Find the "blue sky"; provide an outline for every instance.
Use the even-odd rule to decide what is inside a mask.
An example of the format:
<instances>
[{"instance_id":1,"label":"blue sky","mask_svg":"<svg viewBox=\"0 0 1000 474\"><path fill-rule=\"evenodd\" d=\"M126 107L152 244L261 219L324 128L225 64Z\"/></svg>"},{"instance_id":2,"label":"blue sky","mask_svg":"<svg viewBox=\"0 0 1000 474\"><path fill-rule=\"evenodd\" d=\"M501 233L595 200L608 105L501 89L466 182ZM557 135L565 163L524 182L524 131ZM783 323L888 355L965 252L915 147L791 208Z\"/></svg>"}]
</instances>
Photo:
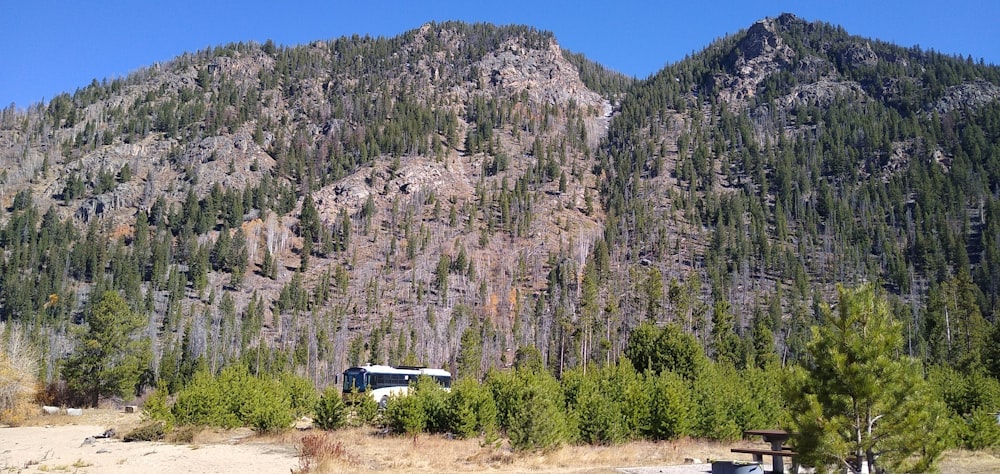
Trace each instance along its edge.
<instances>
[{"instance_id":1,"label":"blue sky","mask_svg":"<svg viewBox=\"0 0 1000 474\"><path fill-rule=\"evenodd\" d=\"M181 54L231 42L274 40L277 44L292 45L356 34L389 37L431 21L455 20L526 24L553 32L562 47L580 53L608 67L641 78L702 48L714 39L750 26L755 20L789 11L803 18L842 25L849 33L952 54L966 55L1000 65L1000 3L995 0L881 1L795 0L576 1L506 0L489 2L441 0L213 1L174 0L169 2L108 0L102 1L0 0L0 108L15 102L19 109L89 84L92 79L113 78Z\"/></svg>"}]
</instances>

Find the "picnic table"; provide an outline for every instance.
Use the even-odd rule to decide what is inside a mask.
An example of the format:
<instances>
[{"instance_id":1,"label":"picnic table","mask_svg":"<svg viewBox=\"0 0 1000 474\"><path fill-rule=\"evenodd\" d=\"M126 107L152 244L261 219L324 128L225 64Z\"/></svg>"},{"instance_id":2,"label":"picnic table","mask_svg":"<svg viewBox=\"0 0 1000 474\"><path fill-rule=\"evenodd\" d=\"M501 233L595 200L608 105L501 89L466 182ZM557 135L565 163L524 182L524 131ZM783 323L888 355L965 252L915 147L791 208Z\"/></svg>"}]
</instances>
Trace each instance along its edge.
<instances>
[{"instance_id":1,"label":"picnic table","mask_svg":"<svg viewBox=\"0 0 1000 474\"><path fill-rule=\"evenodd\" d=\"M741 448L732 448L730 452L752 454L755 462L762 463L764 454L772 457L772 473L783 474L784 470L783 458L786 457L792 458L792 471L797 473L797 464L793 458L797 453L789 447L784 446L784 443L791 437L791 433L778 429L753 429L744 431L744 437L753 437L758 436L762 437L764 442L769 443L769 449Z\"/></svg>"}]
</instances>

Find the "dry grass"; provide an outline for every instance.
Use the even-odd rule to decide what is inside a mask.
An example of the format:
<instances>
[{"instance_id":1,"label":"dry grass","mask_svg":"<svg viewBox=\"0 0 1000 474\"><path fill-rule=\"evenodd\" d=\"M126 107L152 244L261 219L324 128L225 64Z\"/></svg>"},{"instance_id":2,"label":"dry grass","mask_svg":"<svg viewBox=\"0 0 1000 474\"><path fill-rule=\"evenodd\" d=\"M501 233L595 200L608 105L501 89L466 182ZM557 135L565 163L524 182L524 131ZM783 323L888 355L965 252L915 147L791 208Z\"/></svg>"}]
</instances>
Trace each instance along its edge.
<instances>
[{"instance_id":1,"label":"dry grass","mask_svg":"<svg viewBox=\"0 0 1000 474\"><path fill-rule=\"evenodd\" d=\"M408 437L380 436L369 428L354 428L325 433L313 430L298 434L299 451L303 456L300 472L319 473L341 472L347 470L366 472L515 472L576 473L610 473L624 466L684 464L685 458L709 459L732 458L728 444L683 440L671 442L637 442L616 446L566 446L547 453L514 453L506 446L483 446L480 439L458 440L436 435L420 435L415 439Z\"/></svg>"},{"instance_id":2,"label":"dry grass","mask_svg":"<svg viewBox=\"0 0 1000 474\"><path fill-rule=\"evenodd\" d=\"M548 453L515 453L505 446L482 446L479 439L457 440L435 435L420 435L415 441L409 437L380 436L369 428L354 428L330 432L311 430L286 434L283 440L272 439L271 442L296 442L301 456L299 473L321 474L350 471L363 472L425 473L430 472L479 472L502 473L527 472L562 474L593 474L616 473L622 467L681 465L689 458L704 462L721 459L743 459L729 450L733 447L752 444L752 442L725 443L686 439L667 442L638 441L616 446L566 446ZM946 453L940 464L941 474L980 474L1000 472L1000 451L952 451Z\"/></svg>"},{"instance_id":3,"label":"dry grass","mask_svg":"<svg viewBox=\"0 0 1000 474\"><path fill-rule=\"evenodd\" d=\"M40 406L33 406L32 411L35 415L28 418L21 426L54 426L77 425L99 425L109 429L113 429L120 434L127 433L145 422L141 413L124 413L122 409L110 408L83 408L83 416L68 416L63 409L57 414L50 415L42 413Z\"/></svg>"},{"instance_id":4,"label":"dry grass","mask_svg":"<svg viewBox=\"0 0 1000 474\"><path fill-rule=\"evenodd\" d=\"M983 474L1000 472L1000 449L995 448L990 450L978 451L954 450L946 452L939 465L941 474Z\"/></svg>"}]
</instances>

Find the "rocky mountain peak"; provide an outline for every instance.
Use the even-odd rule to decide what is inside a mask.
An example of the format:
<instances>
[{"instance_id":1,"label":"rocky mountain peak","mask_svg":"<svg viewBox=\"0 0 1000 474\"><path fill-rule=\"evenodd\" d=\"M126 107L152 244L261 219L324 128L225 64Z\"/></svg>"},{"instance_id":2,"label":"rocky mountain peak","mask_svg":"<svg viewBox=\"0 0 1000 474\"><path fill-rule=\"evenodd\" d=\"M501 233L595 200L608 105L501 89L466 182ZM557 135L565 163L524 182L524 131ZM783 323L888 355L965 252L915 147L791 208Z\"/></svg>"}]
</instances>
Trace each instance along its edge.
<instances>
[{"instance_id":1,"label":"rocky mountain peak","mask_svg":"<svg viewBox=\"0 0 1000 474\"><path fill-rule=\"evenodd\" d=\"M729 57L729 61L731 74L716 76L716 85L719 89L721 99L739 108L744 107L747 101L755 96L759 85L765 78L792 63L795 56L794 50L784 41L779 33L781 24L790 20L783 16L778 19L766 18L755 23L748 29L743 38L739 40Z\"/></svg>"},{"instance_id":2,"label":"rocky mountain peak","mask_svg":"<svg viewBox=\"0 0 1000 474\"><path fill-rule=\"evenodd\" d=\"M744 38L738 43L737 47L744 58L751 60L761 56L768 55L774 52L782 43L781 39L778 35L775 20L770 18L765 18L753 24L748 30Z\"/></svg>"}]
</instances>

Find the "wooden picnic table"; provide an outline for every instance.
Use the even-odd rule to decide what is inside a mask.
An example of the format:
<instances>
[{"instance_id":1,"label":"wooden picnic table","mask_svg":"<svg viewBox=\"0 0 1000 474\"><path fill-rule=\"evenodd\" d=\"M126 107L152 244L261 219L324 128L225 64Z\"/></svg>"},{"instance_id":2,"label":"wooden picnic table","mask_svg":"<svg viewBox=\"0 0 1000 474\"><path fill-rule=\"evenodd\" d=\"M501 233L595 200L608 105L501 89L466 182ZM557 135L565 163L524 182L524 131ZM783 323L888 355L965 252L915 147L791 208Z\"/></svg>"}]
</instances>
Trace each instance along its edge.
<instances>
[{"instance_id":1,"label":"wooden picnic table","mask_svg":"<svg viewBox=\"0 0 1000 474\"><path fill-rule=\"evenodd\" d=\"M794 457L797 453L783 445L793 434L779 429L753 429L744 431L744 437L761 436L765 442L770 443L770 449L735 448L731 449L732 452L752 454L755 462L762 462L762 455L768 455L772 457L772 473L783 474L784 470L783 457L789 457L793 459L793 472L797 471Z\"/></svg>"}]
</instances>

